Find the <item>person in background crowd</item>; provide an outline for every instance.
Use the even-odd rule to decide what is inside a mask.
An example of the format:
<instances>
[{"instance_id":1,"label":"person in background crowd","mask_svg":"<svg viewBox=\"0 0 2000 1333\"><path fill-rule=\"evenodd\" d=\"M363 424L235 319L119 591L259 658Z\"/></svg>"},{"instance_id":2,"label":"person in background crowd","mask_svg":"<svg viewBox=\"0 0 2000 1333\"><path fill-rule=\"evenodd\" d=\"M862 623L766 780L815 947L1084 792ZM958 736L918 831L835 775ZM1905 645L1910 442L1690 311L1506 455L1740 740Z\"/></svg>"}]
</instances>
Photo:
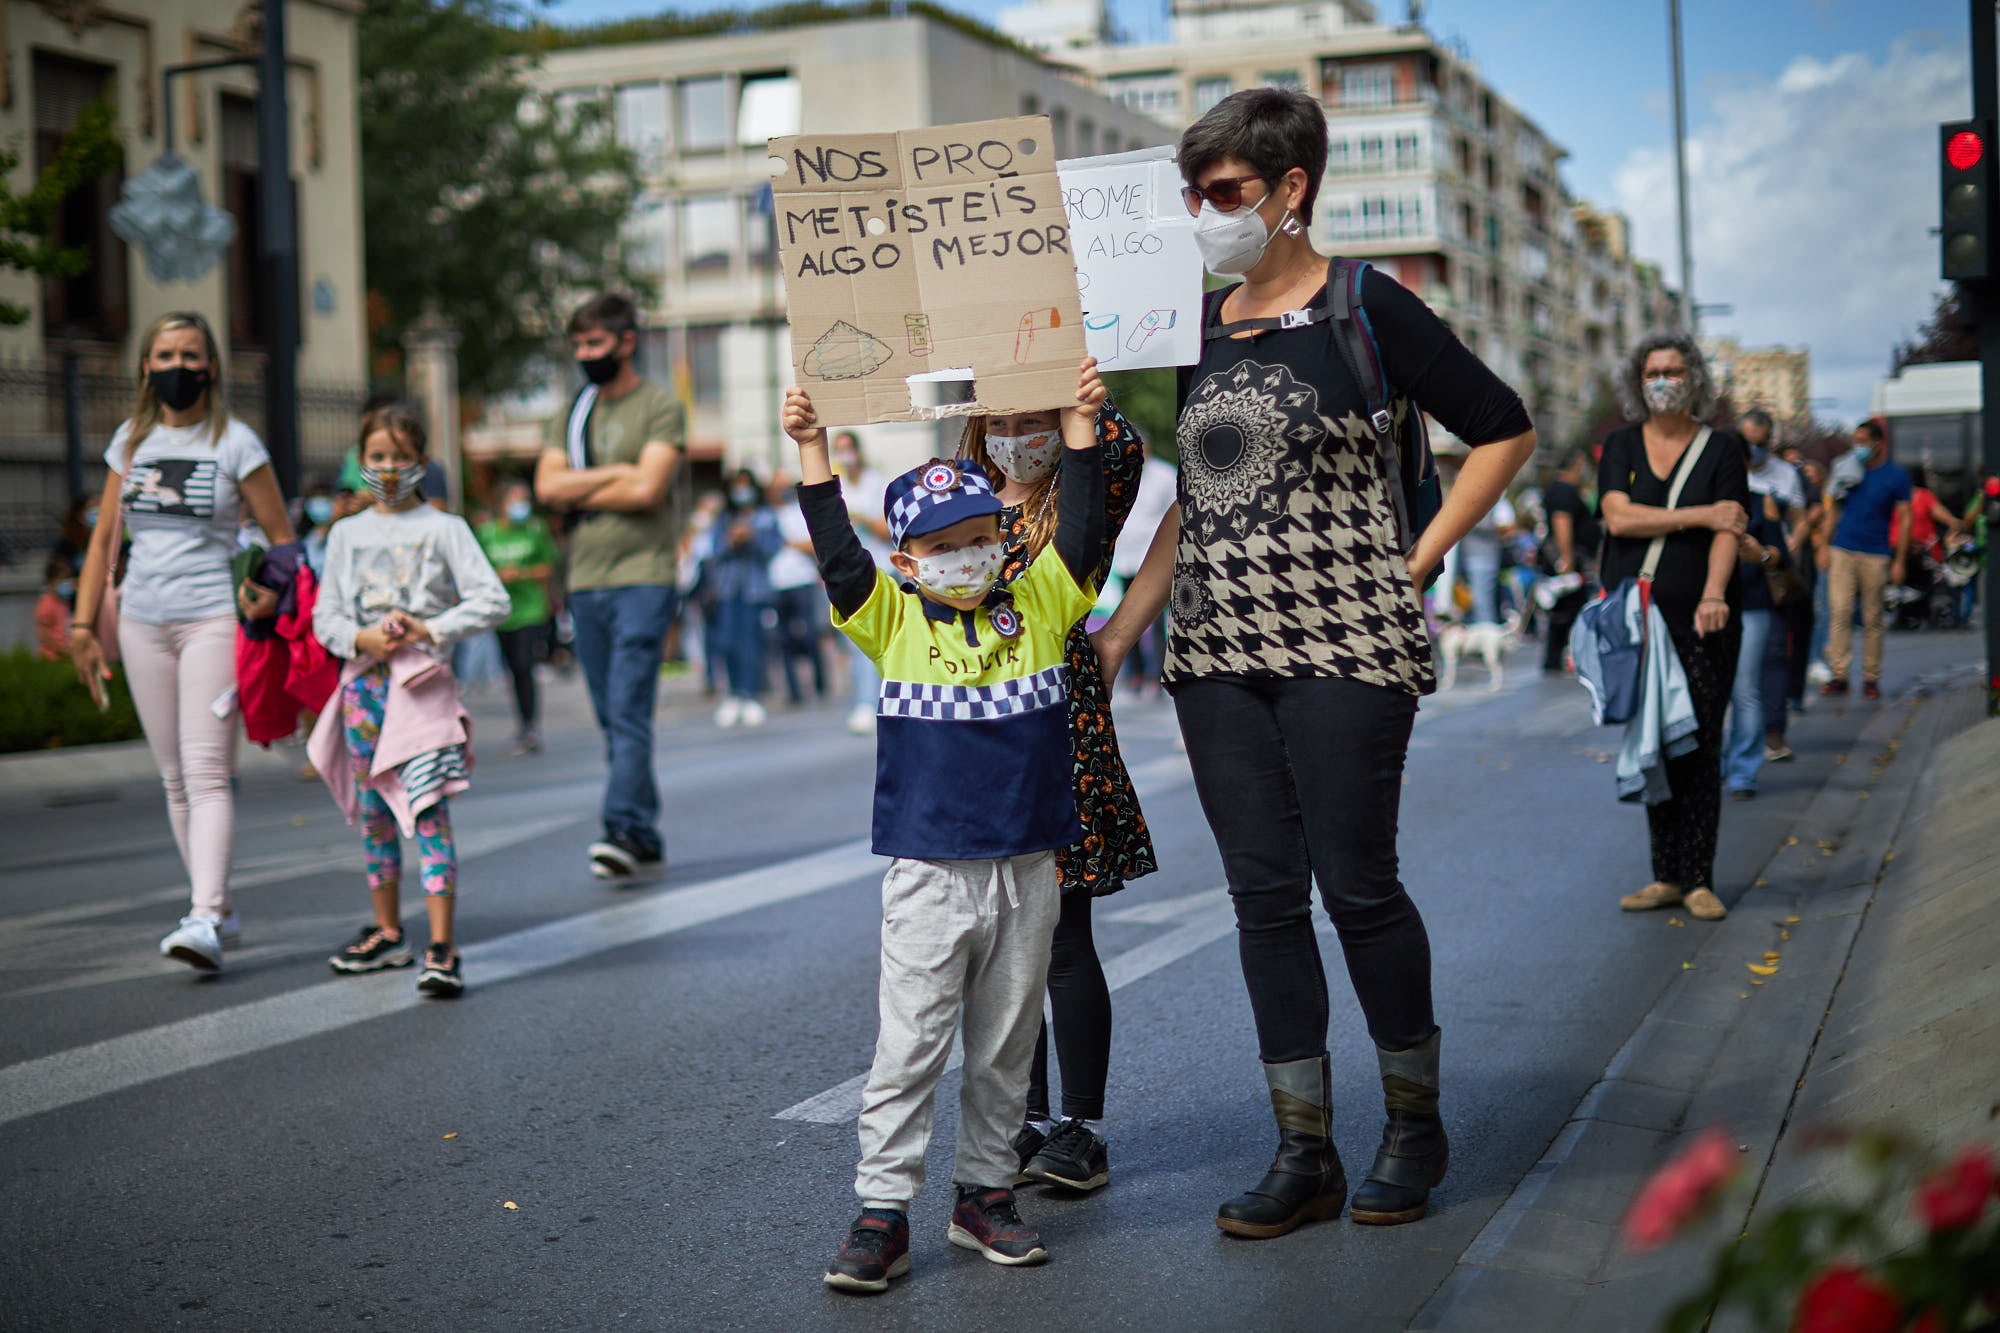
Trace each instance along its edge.
<instances>
[{"instance_id":1,"label":"person in background crowd","mask_svg":"<svg viewBox=\"0 0 2000 1333\"><path fill-rule=\"evenodd\" d=\"M1461 540L1457 548L1456 577L1467 585L1472 599L1467 624L1496 625L1502 623L1499 605L1502 544L1516 523L1516 514L1510 501L1502 494ZM1451 484L1455 484L1465 455L1453 454L1440 456Z\"/></svg>"},{"instance_id":2,"label":"person in background crowd","mask_svg":"<svg viewBox=\"0 0 2000 1333\"><path fill-rule=\"evenodd\" d=\"M43 588L36 601L34 612L38 653L44 660L59 661L69 657L69 625L74 612L76 589L75 568L68 562L52 555L44 565Z\"/></svg>"},{"instance_id":3,"label":"person in background crowd","mask_svg":"<svg viewBox=\"0 0 2000 1333\"><path fill-rule=\"evenodd\" d=\"M1746 532L1738 538L1739 580L1742 589L1741 638L1722 758L1724 787L1733 800L1753 799L1766 750L1771 714L1784 714L1782 655L1776 693L1767 694L1764 687L1771 640L1783 630L1778 618L1777 575L1788 567L1788 532L1780 517L1784 511L1775 495L1758 492L1753 481ZM1755 471L1757 448L1745 445L1746 471Z\"/></svg>"},{"instance_id":4,"label":"person in background crowd","mask_svg":"<svg viewBox=\"0 0 2000 1333\"><path fill-rule=\"evenodd\" d=\"M523 480L511 479L502 487L498 514L477 528L477 540L509 593L510 611L495 632L513 685L518 729L512 753L531 754L540 749L538 695L534 669L546 650L551 617L548 587L559 559L559 551L546 522L534 512L531 489Z\"/></svg>"},{"instance_id":5,"label":"person in background crowd","mask_svg":"<svg viewBox=\"0 0 2000 1333\"><path fill-rule=\"evenodd\" d=\"M1772 448L1774 421L1768 412L1755 407L1742 415L1738 431L1750 448L1748 483L1753 496L1749 534L1768 545L1780 545L1784 558L1765 566L1743 566L1746 647L1740 660L1736 695L1743 694L1745 669L1755 672L1764 727L1763 762L1789 762L1794 756L1786 741L1795 669L1802 694L1813 620L1813 589L1801 570L1812 568L1811 536L1816 500L1798 466ZM1753 755L1735 755L1734 720L1727 763L1735 768L1725 783L1734 795L1754 788ZM1747 644L1754 632L1749 613L1760 603L1769 606L1765 650L1758 661L1750 661ZM1760 528L1767 519L1785 530L1782 544Z\"/></svg>"},{"instance_id":6,"label":"person in background crowd","mask_svg":"<svg viewBox=\"0 0 2000 1333\"><path fill-rule=\"evenodd\" d=\"M91 533L98 519L99 495L86 491L73 496L59 525L58 532L49 552L49 558L62 560L74 570L82 567L91 539Z\"/></svg>"},{"instance_id":7,"label":"person in background crowd","mask_svg":"<svg viewBox=\"0 0 2000 1333\"><path fill-rule=\"evenodd\" d=\"M1720 807L1723 729L1740 653L1742 592L1738 569L1750 501L1744 443L1732 433L1714 432L1689 468L1676 504L1668 506L1674 476L1702 431L1701 420L1714 408L1715 388L1706 362L1694 341L1685 335L1654 335L1642 340L1627 361L1622 386L1628 414L1639 419L1608 437L1598 467L1600 506L1607 532L1601 581L1611 589L1638 575L1653 539L1666 539L1653 584L1653 604L1660 612L1683 668L1697 724L1696 748L1665 762L1671 798L1647 807L1654 882L1620 900L1621 909L1634 912L1682 905L1699 920L1722 920L1728 910L1713 889L1713 867Z\"/></svg>"},{"instance_id":8,"label":"person in background crowd","mask_svg":"<svg viewBox=\"0 0 2000 1333\"><path fill-rule=\"evenodd\" d=\"M829 619L806 523L795 499L796 486L780 473L767 487L767 503L776 520L782 545L771 558L767 569L776 617L775 638L789 702L798 707L806 700L797 674L801 662L809 669L815 699L824 700L828 692L826 665L820 642L820 627Z\"/></svg>"},{"instance_id":9,"label":"person in background crowd","mask_svg":"<svg viewBox=\"0 0 2000 1333\"><path fill-rule=\"evenodd\" d=\"M1403 775L1419 697L1436 689L1433 653L1417 588L1500 497L1536 446L1533 426L1518 395L1472 354L1428 307L1380 268L1367 269L1358 292L1386 377L1469 448L1455 485L1412 549L1399 529L1390 489L1399 482L1354 443L1368 436L1364 405L1324 320L1285 317L1324 309L1330 262L1310 242L1313 206L1329 156L1326 115L1313 96L1265 86L1227 96L1184 133L1177 157L1206 268L1244 279L1215 297L1179 418L1180 490L1122 603L1096 637L1107 680L1171 597L1175 618L1165 667L1202 808L1215 836L1237 917L1240 951L1279 1148L1265 1177L1217 1209L1217 1227L1240 1238L1271 1238L1346 1210L1354 1222L1387 1226L1419 1220L1447 1168L1448 1148L1440 1107L1441 1032L1434 1018L1429 939L1420 913L1399 878L1396 849ZM1311 912L1315 882L1335 928L1376 1055L1385 1115L1381 1147L1351 1201L1335 1144L1327 982ZM1243 577L1242 534L1285 557L1254 578ZM1256 469L1240 461L1251 430L1266 450Z\"/></svg>"},{"instance_id":10,"label":"person in background crowd","mask_svg":"<svg viewBox=\"0 0 2000 1333\"><path fill-rule=\"evenodd\" d=\"M255 433L228 413L219 347L206 319L192 312L173 312L155 321L140 341L137 402L132 417L118 427L104 456L108 471L99 511L122 505L131 545L118 595L118 645L142 730L162 777L170 823L192 889L190 910L160 944L161 955L213 973L240 937L240 923L228 893L234 829L235 668L237 615L256 620L276 611L276 595L249 582L233 589L231 567L241 508L248 508L271 547L295 540L268 454ZM94 629L115 554L109 548L112 522L98 522L79 578L69 648L79 676L103 708L110 672Z\"/></svg>"},{"instance_id":11,"label":"person in background crowd","mask_svg":"<svg viewBox=\"0 0 2000 1333\"><path fill-rule=\"evenodd\" d=\"M725 505L720 491L705 490L696 499L679 542L678 586L684 613L679 619L683 637L683 652L700 659L704 697L714 698L726 689L726 673L715 630L715 609L712 591L705 578L707 554L712 542L714 529Z\"/></svg>"},{"instance_id":12,"label":"person in background crowd","mask_svg":"<svg viewBox=\"0 0 2000 1333\"><path fill-rule=\"evenodd\" d=\"M882 511L888 480L868 467L858 435L844 430L833 433L829 450L833 469L842 484L842 492L857 538L878 567L888 568L890 559L889 530ZM852 703L846 724L849 732L859 735L874 735L881 680L874 662L844 634Z\"/></svg>"},{"instance_id":13,"label":"person in background crowd","mask_svg":"<svg viewBox=\"0 0 2000 1333\"><path fill-rule=\"evenodd\" d=\"M575 362L587 381L568 411L551 419L535 474L535 494L542 503L577 515L569 541L568 601L577 655L607 747L608 775L601 811L604 834L588 851L594 876L621 884L665 870L665 848L654 768L654 720L663 643L677 610L677 531L670 490L687 445L684 409L671 394L640 376L634 364L639 314L629 298L609 293L588 300L571 315L567 330Z\"/></svg>"},{"instance_id":14,"label":"person in background crowd","mask_svg":"<svg viewBox=\"0 0 2000 1333\"><path fill-rule=\"evenodd\" d=\"M1576 617L1589 600L1602 536L1594 512L1582 493L1589 456L1582 449L1572 449L1561 457L1555 479L1545 490L1543 500L1549 534L1547 557L1553 576L1564 589L1550 606L1542 669L1546 673L1563 673L1567 668L1568 642ZM1567 581L1572 577L1578 580L1572 588Z\"/></svg>"},{"instance_id":15,"label":"person in background crowd","mask_svg":"<svg viewBox=\"0 0 2000 1333\"><path fill-rule=\"evenodd\" d=\"M1883 657L1885 587L1905 583L1912 528L1910 514L1913 490L1908 472L1891 460L1886 433L1878 421L1863 421L1854 431L1852 459L1862 468L1861 475L1830 505L1832 535L1825 568L1828 577L1830 626L1826 661L1832 675L1820 692L1837 697L1849 692L1854 613L1858 600L1863 628L1862 687L1866 699L1879 699Z\"/></svg>"},{"instance_id":16,"label":"person in background crowd","mask_svg":"<svg viewBox=\"0 0 2000 1333\"><path fill-rule=\"evenodd\" d=\"M760 698L765 686L765 614L773 602L768 566L783 544L775 516L765 502L763 490L754 473L746 467L734 473L724 494L724 507L712 532L704 563L703 581L714 597L715 621L709 635L711 645L723 655L729 690L714 716L717 727L759 727L767 720Z\"/></svg>"},{"instance_id":17,"label":"person in background crowd","mask_svg":"<svg viewBox=\"0 0 2000 1333\"><path fill-rule=\"evenodd\" d=\"M301 503L301 515L304 526L301 542L307 564L317 578L323 574L324 559L329 529L339 515L331 483L323 480L314 484Z\"/></svg>"},{"instance_id":18,"label":"person in background crowd","mask_svg":"<svg viewBox=\"0 0 2000 1333\"><path fill-rule=\"evenodd\" d=\"M1826 554L1831 538L1831 517L1828 488L1830 477L1826 468L1816 460L1803 459L1797 464L1812 510L1808 541L1800 557L1803 565L1802 574L1809 581L1813 616L1802 679L1794 684L1794 702L1803 710L1804 685L1819 685L1832 677L1824 660L1830 625L1828 602L1829 585L1825 576Z\"/></svg>"}]
</instances>

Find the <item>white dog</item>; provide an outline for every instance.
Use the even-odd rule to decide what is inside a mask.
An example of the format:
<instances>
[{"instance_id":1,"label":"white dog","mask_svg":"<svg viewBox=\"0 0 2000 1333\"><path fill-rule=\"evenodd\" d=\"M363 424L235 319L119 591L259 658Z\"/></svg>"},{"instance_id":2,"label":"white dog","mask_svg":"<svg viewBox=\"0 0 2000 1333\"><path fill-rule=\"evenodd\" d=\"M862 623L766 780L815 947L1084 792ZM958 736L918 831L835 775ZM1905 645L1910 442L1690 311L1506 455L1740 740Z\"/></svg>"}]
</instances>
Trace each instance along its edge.
<instances>
[{"instance_id":1,"label":"white dog","mask_svg":"<svg viewBox=\"0 0 2000 1333\"><path fill-rule=\"evenodd\" d=\"M1498 692L1503 686L1503 659L1505 652L1517 643L1517 621L1512 617L1506 624L1447 624L1439 631L1438 644L1442 665L1441 691L1454 689L1459 660L1470 653L1482 657L1489 676L1489 692Z\"/></svg>"}]
</instances>

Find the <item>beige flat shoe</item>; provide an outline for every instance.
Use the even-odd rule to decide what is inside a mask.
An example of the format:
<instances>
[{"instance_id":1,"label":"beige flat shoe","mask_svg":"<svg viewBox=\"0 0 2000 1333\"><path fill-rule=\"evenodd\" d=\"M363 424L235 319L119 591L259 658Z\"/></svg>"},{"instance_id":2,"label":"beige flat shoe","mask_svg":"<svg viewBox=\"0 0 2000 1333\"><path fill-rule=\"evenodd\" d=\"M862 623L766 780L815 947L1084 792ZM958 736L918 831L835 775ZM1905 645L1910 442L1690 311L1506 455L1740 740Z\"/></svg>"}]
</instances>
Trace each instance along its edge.
<instances>
[{"instance_id":1,"label":"beige flat shoe","mask_svg":"<svg viewBox=\"0 0 2000 1333\"><path fill-rule=\"evenodd\" d=\"M1705 921L1718 921L1727 916L1727 908L1711 890L1705 887L1700 887L1688 893L1685 899L1685 906L1690 915Z\"/></svg>"},{"instance_id":2,"label":"beige flat shoe","mask_svg":"<svg viewBox=\"0 0 2000 1333\"><path fill-rule=\"evenodd\" d=\"M1618 901L1621 909L1627 911L1644 911L1680 905L1683 901L1683 895L1679 888L1655 881L1636 892L1623 897Z\"/></svg>"}]
</instances>

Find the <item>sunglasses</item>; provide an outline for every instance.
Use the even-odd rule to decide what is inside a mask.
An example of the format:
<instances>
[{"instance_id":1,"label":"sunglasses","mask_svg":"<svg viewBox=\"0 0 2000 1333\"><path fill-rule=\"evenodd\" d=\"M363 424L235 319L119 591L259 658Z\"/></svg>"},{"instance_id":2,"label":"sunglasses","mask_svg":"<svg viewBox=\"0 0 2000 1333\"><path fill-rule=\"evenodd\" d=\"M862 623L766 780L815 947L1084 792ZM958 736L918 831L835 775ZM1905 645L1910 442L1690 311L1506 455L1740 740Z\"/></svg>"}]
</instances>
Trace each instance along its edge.
<instances>
[{"instance_id":1,"label":"sunglasses","mask_svg":"<svg viewBox=\"0 0 2000 1333\"><path fill-rule=\"evenodd\" d=\"M1248 182L1263 181L1269 186L1276 178L1254 175L1237 177L1215 179L1205 186L1187 185L1182 188L1181 194L1190 215L1198 215L1204 200L1214 205L1217 210L1224 213L1232 212L1244 205L1243 186Z\"/></svg>"}]
</instances>

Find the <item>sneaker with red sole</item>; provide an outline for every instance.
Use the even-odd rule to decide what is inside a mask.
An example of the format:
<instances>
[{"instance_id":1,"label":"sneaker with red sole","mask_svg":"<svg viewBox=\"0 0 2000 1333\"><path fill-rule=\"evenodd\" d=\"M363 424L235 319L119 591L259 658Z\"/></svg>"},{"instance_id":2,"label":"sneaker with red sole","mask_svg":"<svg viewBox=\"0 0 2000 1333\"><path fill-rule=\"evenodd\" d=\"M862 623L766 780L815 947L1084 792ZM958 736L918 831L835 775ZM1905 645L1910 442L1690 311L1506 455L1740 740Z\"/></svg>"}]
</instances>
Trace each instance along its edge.
<instances>
[{"instance_id":1,"label":"sneaker with red sole","mask_svg":"<svg viewBox=\"0 0 2000 1333\"><path fill-rule=\"evenodd\" d=\"M1824 696L1844 696L1849 693L1850 687L1847 680L1837 678L1826 682L1820 686L1820 693Z\"/></svg>"},{"instance_id":2,"label":"sneaker with red sole","mask_svg":"<svg viewBox=\"0 0 2000 1333\"><path fill-rule=\"evenodd\" d=\"M1881 690L1878 682L1869 679L1863 683L1863 696L1869 700L1879 700L1881 696Z\"/></svg>"},{"instance_id":3,"label":"sneaker with red sole","mask_svg":"<svg viewBox=\"0 0 2000 1333\"><path fill-rule=\"evenodd\" d=\"M907 1215L900 1211L870 1208L863 1210L824 1276L824 1284L837 1290L865 1294L880 1293L888 1288L891 1279L906 1275L911 1268Z\"/></svg>"},{"instance_id":4,"label":"sneaker with red sole","mask_svg":"<svg viewBox=\"0 0 2000 1333\"><path fill-rule=\"evenodd\" d=\"M1036 1231L1019 1218L1013 1189L997 1187L986 1188L960 1185L948 1235L951 1244L979 1252L991 1262L1012 1267L1044 1263L1049 1256Z\"/></svg>"}]
</instances>

